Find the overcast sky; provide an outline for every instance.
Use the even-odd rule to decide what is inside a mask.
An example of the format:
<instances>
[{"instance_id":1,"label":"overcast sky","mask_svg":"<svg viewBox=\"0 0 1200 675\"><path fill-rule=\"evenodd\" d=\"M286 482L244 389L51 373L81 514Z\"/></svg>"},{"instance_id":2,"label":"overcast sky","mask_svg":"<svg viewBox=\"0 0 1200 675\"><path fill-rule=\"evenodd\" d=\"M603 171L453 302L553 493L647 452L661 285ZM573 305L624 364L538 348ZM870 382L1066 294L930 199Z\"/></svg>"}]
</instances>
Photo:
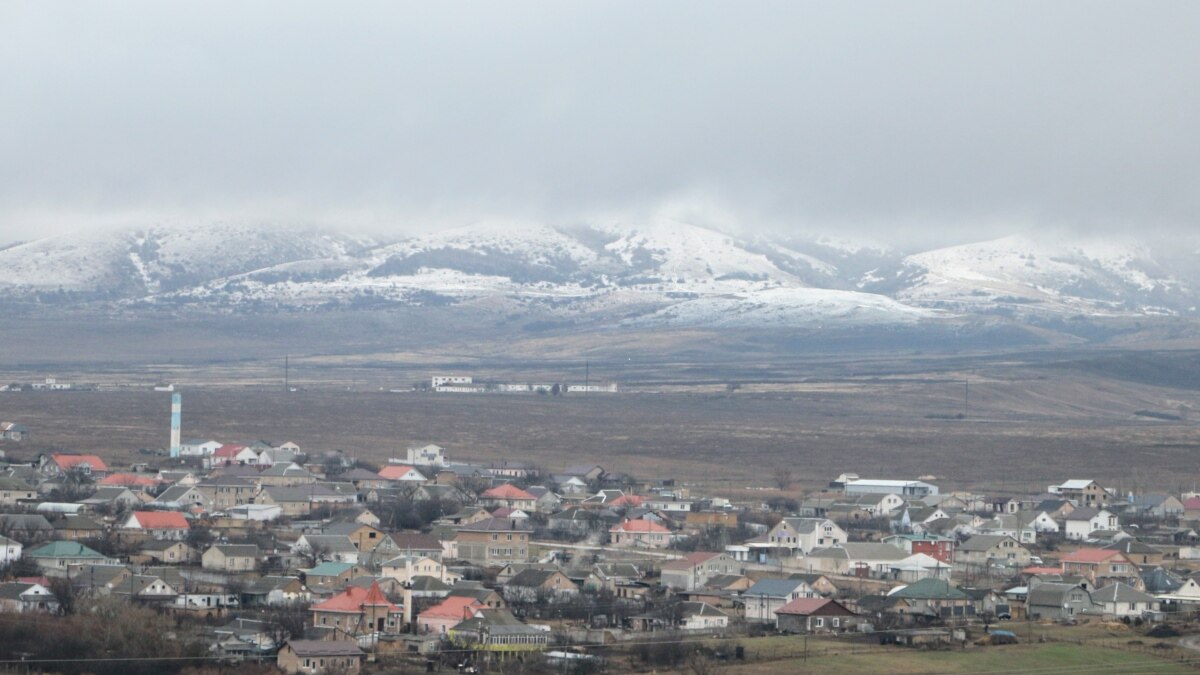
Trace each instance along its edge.
<instances>
[{"instance_id":1,"label":"overcast sky","mask_svg":"<svg viewBox=\"0 0 1200 675\"><path fill-rule=\"evenodd\" d=\"M1200 2L936 2L529 2L61 2L0 0L0 240L110 224L253 222L332 224L350 229L431 228L501 217L565 223L671 215L705 224L896 237L896 232L960 239L1026 227L1180 232L1195 226L1200 210Z\"/></svg>"}]
</instances>

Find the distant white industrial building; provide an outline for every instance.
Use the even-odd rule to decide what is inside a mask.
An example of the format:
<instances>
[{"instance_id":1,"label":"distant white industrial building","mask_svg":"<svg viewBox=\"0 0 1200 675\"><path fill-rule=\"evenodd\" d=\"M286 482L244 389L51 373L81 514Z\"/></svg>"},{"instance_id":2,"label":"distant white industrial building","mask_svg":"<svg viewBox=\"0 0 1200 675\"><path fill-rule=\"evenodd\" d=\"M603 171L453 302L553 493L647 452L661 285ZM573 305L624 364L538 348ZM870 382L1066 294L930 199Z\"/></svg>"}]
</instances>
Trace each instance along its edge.
<instances>
[{"instance_id":1,"label":"distant white industrial building","mask_svg":"<svg viewBox=\"0 0 1200 675\"><path fill-rule=\"evenodd\" d=\"M431 385L433 389L438 389L447 385L471 385L473 382L473 376L433 376L431 379Z\"/></svg>"},{"instance_id":2,"label":"distant white industrial building","mask_svg":"<svg viewBox=\"0 0 1200 675\"><path fill-rule=\"evenodd\" d=\"M906 498L920 498L940 494L937 486L923 481L911 480L855 479L847 481L844 485L844 493L848 495L877 494L894 494Z\"/></svg>"}]
</instances>

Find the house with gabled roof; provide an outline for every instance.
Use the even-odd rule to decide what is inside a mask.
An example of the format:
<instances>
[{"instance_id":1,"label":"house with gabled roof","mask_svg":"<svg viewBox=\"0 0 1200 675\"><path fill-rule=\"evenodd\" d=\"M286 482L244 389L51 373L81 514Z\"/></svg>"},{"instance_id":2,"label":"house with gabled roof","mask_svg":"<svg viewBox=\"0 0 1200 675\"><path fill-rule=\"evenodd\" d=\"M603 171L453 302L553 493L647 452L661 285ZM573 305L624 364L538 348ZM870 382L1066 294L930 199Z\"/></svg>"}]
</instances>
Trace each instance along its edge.
<instances>
[{"instance_id":1,"label":"house with gabled roof","mask_svg":"<svg viewBox=\"0 0 1200 675\"><path fill-rule=\"evenodd\" d=\"M958 545L955 559L960 563L986 566L991 565L998 565L1022 567L1029 565L1031 558L1031 552L1013 537L1007 534L976 534Z\"/></svg>"},{"instance_id":2,"label":"house with gabled roof","mask_svg":"<svg viewBox=\"0 0 1200 675\"><path fill-rule=\"evenodd\" d=\"M1091 595L1093 602L1100 607L1102 612L1107 616L1115 618L1140 618L1147 612L1159 610L1159 601L1154 597L1138 589L1118 581L1093 591Z\"/></svg>"},{"instance_id":3,"label":"house with gabled roof","mask_svg":"<svg viewBox=\"0 0 1200 675\"><path fill-rule=\"evenodd\" d=\"M416 620L419 634L447 635L449 631L459 624L468 619L475 617L478 612L488 608L473 597L459 596L451 596L445 598L440 602L419 613Z\"/></svg>"},{"instance_id":4,"label":"house with gabled roof","mask_svg":"<svg viewBox=\"0 0 1200 675\"><path fill-rule=\"evenodd\" d=\"M359 562L360 554L359 549L347 535L330 535L305 533L291 547L291 553L299 555L312 556L315 560L324 561L341 562L355 564Z\"/></svg>"},{"instance_id":5,"label":"house with gabled roof","mask_svg":"<svg viewBox=\"0 0 1200 675\"><path fill-rule=\"evenodd\" d=\"M816 598L821 596L802 579L784 579L766 578L759 580L740 594L739 604L743 607L745 621L752 623L776 623L776 611L795 600L802 598Z\"/></svg>"},{"instance_id":6,"label":"house with gabled roof","mask_svg":"<svg viewBox=\"0 0 1200 675\"><path fill-rule=\"evenodd\" d=\"M84 545L74 541L54 541L26 550L23 554L23 558L34 562L40 570L49 575L63 576L72 565L117 565L119 561L107 557L100 553Z\"/></svg>"},{"instance_id":7,"label":"house with gabled roof","mask_svg":"<svg viewBox=\"0 0 1200 675\"><path fill-rule=\"evenodd\" d=\"M232 444L225 444L214 451L212 455L205 458L205 464L210 467L215 467L234 464L251 465L257 465L259 457L256 451L244 445Z\"/></svg>"},{"instance_id":8,"label":"house with gabled roof","mask_svg":"<svg viewBox=\"0 0 1200 675\"><path fill-rule=\"evenodd\" d=\"M331 672L343 673L347 675L355 675L360 672L365 655L356 642L347 640L290 640L279 651L276 658L277 667L288 675Z\"/></svg>"},{"instance_id":9,"label":"house with gabled roof","mask_svg":"<svg viewBox=\"0 0 1200 675\"><path fill-rule=\"evenodd\" d=\"M609 528L609 541L615 546L637 548L665 548L675 541L675 535L666 527L658 523L648 520L625 520Z\"/></svg>"},{"instance_id":10,"label":"house with gabled roof","mask_svg":"<svg viewBox=\"0 0 1200 675\"><path fill-rule=\"evenodd\" d=\"M1126 554L1130 559L1140 566L1149 565L1162 565L1166 554L1162 550L1128 537L1102 547L1108 550L1116 550Z\"/></svg>"},{"instance_id":11,"label":"house with gabled roof","mask_svg":"<svg viewBox=\"0 0 1200 675\"><path fill-rule=\"evenodd\" d=\"M135 511L128 517L121 529L144 533L156 539L167 540L181 540L186 538L190 530L190 525L182 513L175 511Z\"/></svg>"},{"instance_id":12,"label":"house with gabled roof","mask_svg":"<svg viewBox=\"0 0 1200 675\"><path fill-rule=\"evenodd\" d=\"M260 552L258 546L253 544L213 544L202 554L202 569L230 572L245 572L257 570L260 557Z\"/></svg>"},{"instance_id":13,"label":"house with gabled roof","mask_svg":"<svg viewBox=\"0 0 1200 675\"><path fill-rule=\"evenodd\" d=\"M976 610L974 602L968 594L952 586L944 579L927 578L893 590L887 595L888 603L887 611L904 619L909 622L925 622L939 620L965 619L975 616Z\"/></svg>"},{"instance_id":14,"label":"house with gabled roof","mask_svg":"<svg viewBox=\"0 0 1200 675\"><path fill-rule=\"evenodd\" d=\"M174 485L165 490L149 503L150 506L166 509L181 510L190 510L195 509L208 510L212 508L212 500L194 485Z\"/></svg>"},{"instance_id":15,"label":"house with gabled roof","mask_svg":"<svg viewBox=\"0 0 1200 675\"><path fill-rule=\"evenodd\" d=\"M143 502L128 488L121 486L99 487L90 497L80 500L78 503L91 507L100 507L112 509L118 511L122 509L140 506Z\"/></svg>"},{"instance_id":16,"label":"house with gabled roof","mask_svg":"<svg viewBox=\"0 0 1200 675\"><path fill-rule=\"evenodd\" d=\"M76 454L54 453L42 465L44 471L49 475L55 476L64 474L71 471L79 471L99 479L109 473L109 467L99 456L92 454Z\"/></svg>"},{"instance_id":17,"label":"house with gabled roof","mask_svg":"<svg viewBox=\"0 0 1200 675\"><path fill-rule=\"evenodd\" d=\"M1113 499L1113 494L1093 479L1071 479L1059 485L1049 486L1048 492L1074 502L1077 506L1100 509L1108 506Z\"/></svg>"},{"instance_id":18,"label":"house with gabled roof","mask_svg":"<svg viewBox=\"0 0 1200 675\"><path fill-rule=\"evenodd\" d=\"M389 464L379 470L378 475L386 481L397 483L422 483L428 480L426 476L413 466L394 464Z\"/></svg>"},{"instance_id":19,"label":"house with gabled roof","mask_svg":"<svg viewBox=\"0 0 1200 675\"><path fill-rule=\"evenodd\" d=\"M863 621L860 616L837 600L825 598L799 597L785 604L775 610L775 622L777 630L795 633L836 633L856 630Z\"/></svg>"},{"instance_id":20,"label":"house with gabled roof","mask_svg":"<svg viewBox=\"0 0 1200 675\"><path fill-rule=\"evenodd\" d=\"M12 581L0 583L0 613L8 614L34 612L41 612L56 613L59 608L59 603L54 594L50 589L40 583L33 582Z\"/></svg>"},{"instance_id":21,"label":"house with gabled roof","mask_svg":"<svg viewBox=\"0 0 1200 675\"><path fill-rule=\"evenodd\" d=\"M510 483L506 483L486 490L480 494L480 504L486 507L505 507L530 511L535 509L536 497Z\"/></svg>"},{"instance_id":22,"label":"house with gabled roof","mask_svg":"<svg viewBox=\"0 0 1200 675\"><path fill-rule=\"evenodd\" d=\"M746 542L751 549L768 547L774 549L783 549L794 555L804 555L816 549L834 546L848 541L848 535L839 525L829 518L816 518L784 517L762 537Z\"/></svg>"},{"instance_id":23,"label":"house with gabled roof","mask_svg":"<svg viewBox=\"0 0 1200 675\"><path fill-rule=\"evenodd\" d=\"M332 597L312 606L313 625L317 627L333 628L354 636L374 634L400 634L403 629L403 610L388 600L384 595L378 583L373 583L367 590L353 585Z\"/></svg>"},{"instance_id":24,"label":"house with gabled roof","mask_svg":"<svg viewBox=\"0 0 1200 675\"><path fill-rule=\"evenodd\" d=\"M741 574L745 565L723 552L694 552L686 554L679 558L662 563L660 582L663 586L678 590L691 591L703 586L713 577L720 575Z\"/></svg>"},{"instance_id":25,"label":"house with gabled roof","mask_svg":"<svg viewBox=\"0 0 1200 675\"><path fill-rule=\"evenodd\" d=\"M22 480L9 476L1 476L0 481L0 505L10 506L18 504L32 504L38 500L38 494L36 488Z\"/></svg>"},{"instance_id":26,"label":"house with gabled roof","mask_svg":"<svg viewBox=\"0 0 1200 675\"><path fill-rule=\"evenodd\" d=\"M1140 568L1128 555L1118 550L1094 548L1081 548L1063 556L1060 560L1064 574L1078 576L1088 580L1094 589L1119 581L1138 588L1143 586L1140 576Z\"/></svg>"},{"instance_id":27,"label":"house with gabled roof","mask_svg":"<svg viewBox=\"0 0 1200 675\"><path fill-rule=\"evenodd\" d=\"M577 596L580 588L558 569L549 570L532 568L523 570L508 580L503 587L502 594L507 602L541 602L553 603Z\"/></svg>"},{"instance_id":28,"label":"house with gabled roof","mask_svg":"<svg viewBox=\"0 0 1200 675\"><path fill-rule=\"evenodd\" d=\"M1074 510L1064 518L1064 535L1067 540L1082 541L1088 539L1095 531L1114 531L1120 528L1118 516L1106 509L1099 509L1088 507L1081 507Z\"/></svg>"}]
</instances>

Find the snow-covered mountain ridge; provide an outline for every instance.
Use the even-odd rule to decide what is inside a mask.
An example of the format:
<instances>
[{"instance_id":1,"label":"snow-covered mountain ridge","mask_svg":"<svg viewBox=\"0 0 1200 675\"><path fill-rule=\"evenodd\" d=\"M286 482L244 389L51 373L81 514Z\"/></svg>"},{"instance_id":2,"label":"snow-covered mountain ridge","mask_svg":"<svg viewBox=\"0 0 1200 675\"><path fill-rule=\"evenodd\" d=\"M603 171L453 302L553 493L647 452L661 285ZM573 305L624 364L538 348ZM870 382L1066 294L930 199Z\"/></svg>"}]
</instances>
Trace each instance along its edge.
<instances>
[{"instance_id":1,"label":"snow-covered mountain ridge","mask_svg":"<svg viewBox=\"0 0 1200 675\"><path fill-rule=\"evenodd\" d=\"M643 224L582 228L487 224L398 239L232 226L133 229L51 237L0 249L0 300L47 305L111 305L129 310L159 308L241 311L309 311L392 306L458 306L511 314L530 309L570 318L598 317L615 324L736 325L867 324L907 323L977 315L1010 317L1186 315L1196 313L1200 268L1194 248L1177 246L1161 249L1137 242L1058 240L1017 236L933 250L906 252L883 246L864 246L834 239L768 236L741 237L664 219Z\"/></svg>"}]
</instances>

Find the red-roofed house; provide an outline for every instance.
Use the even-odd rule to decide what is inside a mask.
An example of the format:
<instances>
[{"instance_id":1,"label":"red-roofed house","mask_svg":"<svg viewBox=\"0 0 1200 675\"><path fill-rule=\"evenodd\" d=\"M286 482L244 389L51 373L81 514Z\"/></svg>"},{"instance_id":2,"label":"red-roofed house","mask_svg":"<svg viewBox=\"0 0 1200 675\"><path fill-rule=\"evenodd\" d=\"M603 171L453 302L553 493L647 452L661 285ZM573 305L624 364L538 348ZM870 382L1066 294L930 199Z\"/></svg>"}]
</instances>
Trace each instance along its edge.
<instances>
[{"instance_id":1,"label":"red-roofed house","mask_svg":"<svg viewBox=\"0 0 1200 675\"><path fill-rule=\"evenodd\" d=\"M777 628L782 631L803 633L824 632L840 632L855 629L861 621L858 615L836 600L825 598L799 598L789 602L775 611Z\"/></svg>"},{"instance_id":2,"label":"red-roofed house","mask_svg":"<svg viewBox=\"0 0 1200 675\"><path fill-rule=\"evenodd\" d=\"M257 464L259 455L245 445L226 444L217 449L210 458L206 460L210 466L214 467L235 464L245 464L250 465Z\"/></svg>"},{"instance_id":3,"label":"red-roofed house","mask_svg":"<svg viewBox=\"0 0 1200 675\"><path fill-rule=\"evenodd\" d=\"M485 506L500 507L507 507L531 512L535 507L536 497L512 484L507 483L484 491L480 496L480 503Z\"/></svg>"},{"instance_id":4,"label":"red-roofed house","mask_svg":"<svg viewBox=\"0 0 1200 675\"><path fill-rule=\"evenodd\" d=\"M403 611L385 597L377 582L373 582L369 588L350 586L340 593L312 607L314 626L336 628L354 636L376 633L399 634L403 628Z\"/></svg>"},{"instance_id":5,"label":"red-roofed house","mask_svg":"<svg viewBox=\"0 0 1200 675\"><path fill-rule=\"evenodd\" d=\"M448 631L462 622L478 615L479 611L488 608L475 597L461 596L446 597L442 602L427 609L419 614L417 618L418 631L422 634L431 634L446 635Z\"/></svg>"},{"instance_id":6,"label":"red-roofed house","mask_svg":"<svg viewBox=\"0 0 1200 675\"><path fill-rule=\"evenodd\" d=\"M1081 576L1089 580L1096 589L1118 581L1142 590L1145 586L1140 576L1138 565L1126 554L1120 551L1096 548L1081 548L1064 556L1060 559L1064 574Z\"/></svg>"},{"instance_id":7,"label":"red-roofed house","mask_svg":"<svg viewBox=\"0 0 1200 675\"><path fill-rule=\"evenodd\" d=\"M186 538L190 529L189 524L183 514L177 511L134 511L123 525L123 529L143 531L160 540L181 540Z\"/></svg>"},{"instance_id":8,"label":"red-roofed house","mask_svg":"<svg viewBox=\"0 0 1200 675\"><path fill-rule=\"evenodd\" d=\"M623 507L636 508L642 506L644 500L641 496L629 494L624 494L607 504L611 507Z\"/></svg>"},{"instance_id":9,"label":"red-roofed house","mask_svg":"<svg viewBox=\"0 0 1200 675\"><path fill-rule=\"evenodd\" d=\"M1196 520L1200 519L1200 496L1193 496L1183 501L1184 511L1184 520Z\"/></svg>"},{"instance_id":10,"label":"red-roofed house","mask_svg":"<svg viewBox=\"0 0 1200 675\"><path fill-rule=\"evenodd\" d=\"M395 482L426 482L427 478L412 466L398 465L388 465L381 469L378 473L384 479Z\"/></svg>"},{"instance_id":11,"label":"red-roofed house","mask_svg":"<svg viewBox=\"0 0 1200 675\"><path fill-rule=\"evenodd\" d=\"M119 486L137 490L151 489L156 487L161 483L157 479L151 476L123 472L121 473L113 473L96 482L100 486Z\"/></svg>"},{"instance_id":12,"label":"red-roofed house","mask_svg":"<svg viewBox=\"0 0 1200 675\"><path fill-rule=\"evenodd\" d=\"M619 546L647 548L665 548L673 542L674 536L670 530L661 524L647 520L625 520L621 523L612 526L609 531L610 543Z\"/></svg>"},{"instance_id":13,"label":"red-roofed house","mask_svg":"<svg viewBox=\"0 0 1200 675\"><path fill-rule=\"evenodd\" d=\"M64 454L54 453L49 464L53 468L55 473L66 473L72 470L78 470L93 476L101 477L108 474L109 469L103 460L96 455L92 454L84 455Z\"/></svg>"}]
</instances>

